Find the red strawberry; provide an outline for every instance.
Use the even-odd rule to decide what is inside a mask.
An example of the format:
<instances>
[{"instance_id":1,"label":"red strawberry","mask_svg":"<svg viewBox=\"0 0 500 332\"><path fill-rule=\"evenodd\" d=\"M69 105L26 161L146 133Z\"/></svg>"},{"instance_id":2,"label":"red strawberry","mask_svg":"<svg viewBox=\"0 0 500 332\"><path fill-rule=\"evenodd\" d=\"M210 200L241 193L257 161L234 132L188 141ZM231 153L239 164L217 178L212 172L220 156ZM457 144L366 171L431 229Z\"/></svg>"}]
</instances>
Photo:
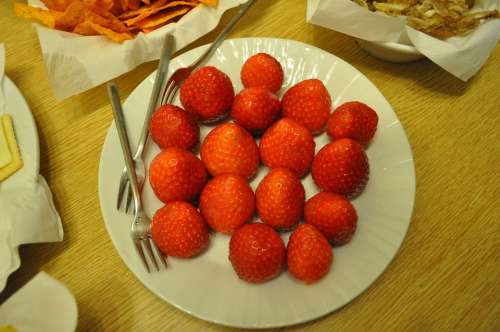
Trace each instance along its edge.
<instances>
[{"instance_id":1,"label":"red strawberry","mask_svg":"<svg viewBox=\"0 0 500 332\"><path fill-rule=\"evenodd\" d=\"M180 96L181 102L187 112L192 114L198 120L206 122L214 121L223 117L229 110L232 104L234 97L234 90L230 78L225 74L216 68L211 66L207 66L196 70L185 80L180 89Z\"/></svg>"},{"instance_id":2,"label":"red strawberry","mask_svg":"<svg viewBox=\"0 0 500 332\"><path fill-rule=\"evenodd\" d=\"M302 177L308 170L314 157L315 143L311 134L307 129L293 120L285 118L278 121L265 132L260 142L259 148L262 161L265 165L271 168L282 167L287 168L294 172L297 176Z\"/></svg>"},{"instance_id":3,"label":"red strawberry","mask_svg":"<svg viewBox=\"0 0 500 332\"><path fill-rule=\"evenodd\" d=\"M287 263L289 272L296 278L308 284L313 283L321 279L329 272L333 259L333 252L331 247L326 238L313 226L309 224L300 224L295 230L290 237L287 247Z\"/></svg>"},{"instance_id":4,"label":"red strawberry","mask_svg":"<svg viewBox=\"0 0 500 332\"><path fill-rule=\"evenodd\" d=\"M326 145L320 150L314 159L312 166L312 176L315 183L323 190L342 194L351 197L357 196L364 188L368 180L369 174L369 167L368 160L362 145L351 139L340 139Z\"/></svg>"},{"instance_id":5,"label":"red strawberry","mask_svg":"<svg viewBox=\"0 0 500 332\"><path fill-rule=\"evenodd\" d=\"M251 178L256 174L259 164L259 155L256 143L252 136L242 127L233 123L226 123L217 127L210 132L202 143L200 154L203 161L209 172L214 176L227 173L240 175L246 178Z\"/></svg>"},{"instance_id":6,"label":"red strawberry","mask_svg":"<svg viewBox=\"0 0 500 332\"><path fill-rule=\"evenodd\" d=\"M355 101L345 103L336 108L330 117L327 123L327 134L334 140L342 138L351 138L365 145L369 143L373 137L377 129L378 119L377 113L370 107L360 102Z\"/></svg>"},{"instance_id":7,"label":"red strawberry","mask_svg":"<svg viewBox=\"0 0 500 332\"><path fill-rule=\"evenodd\" d=\"M283 116L291 118L303 125L310 130L313 135L322 131L328 119L331 109L331 98L327 90L321 81L317 79L309 79L301 82L290 88L285 94L282 99Z\"/></svg>"},{"instance_id":8,"label":"red strawberry","mask_svg":"<svg viewBox=\"0 0 500 332\"><path fill-rule=\"evenodd\" d=\"M236 230L231 237L229 248L229 259L233 267L239 278L249 282L257 283L269 280L277 276L284 269L286 252L283 241L277 232L269 226L260 223L244 225Z\"/></svg>"},{"instance_id":9,"label":"red strawberry","mask_svg":"<svg viewBox=\"0 0 500 332\"><path fill-rule=\"evenodd\" d=\"M153 114L150 125L150 133L154 142L162 149L165 149L171 147L176 147L188 150L192 148L198 143L200 130L197 124L192 117L181 108L176 106L167 104L162 106Z\"/></svg>"},{"instance_id":10,"label":"red strawberry","mask_svg":"<svg viewBox=\"0 0 500 332\"><path fill-rule=\"evenodd\" d=\"M209 240L208 228L203 218L196 209L190 204L185 202L178 201L169 203L157 211L153 218L151 226L151 234L154 241L158 247L165 255L174 257L189 258L199 254L208 246Z\"/></svg>"},{"instance_id":11,"label":"red strawberry","mask_svg":"<svg viewBox=\"0 0 500 332\"><path fill-rule=\"evenodd\" d=\"M345 244L349 242L354 234L358 217L353 205L343 196L338 194L326 192L321 192L307 201L305 208L304 215L306 223L312 224L318 228L332 244L337 246Z\"/></svg>"},{"instance_id":12,"label":"red strawberry","mask_svg":"<svg viewBox=\"0 0 500 332\"><path fill-rule=\"evenodd\" d=\"M264 53L259 53L250 57L244 64L241 71L241 81L246 88L253 87L263 87L274 93L280 90L283 80L284 74L280 63L275 58L268 54Z\"/></svg>"},{"instance_id":13,"label":"red strawberry","mask_svg":"<svg viewBox=\"0 0 500 332\"><path fill-rule=\"evenodd\" d=\"M278 230L289 229L297 223L303 214L305 199L305 191L300 179L289 170L284 168L275 168L270 171L259 184L256 191L256 204L258 213L263 222Z\"/></svg>"},{"instance_id":14,"label":"red strawberry","mask_svg":"<svg viewBox=\"0 0 500 332\"><path fill-rule=\"evenodd\" d=\"M281 106L279 99L275 95L264 88L260 87L252 87L244 90L235 97L232 108L231 115L239 125L252 132L258 133L266 129L275 121L279 114Z\"/></svg>"},{"instance_id":15,"label":"red strawberry","mask_svg":"<svg viewBox=\"0 0 500 332\"><path fill-rule=\"evenodd\" d=\"M248 221L252 218L255 208L255 198L252 190L245 178L237 175L226 174L217 176L206 185L200 196L200 211L208 223L211 228L218 232L227 233L232 233L235 229Z\"/></svg>"},{"instance_id":16,"label":"red strawberry","mask_svg":"<svg viewBox=\"0 0 500 332\"><path fill-rule=\"evenodd\" d=\"M193 200L200 192L207 180L207 174L204 165L195 155L188 151L177 148L168 148L157 155L150 164L149 173L149 180L152 188L157 197L164 203L177 200Z\"/></svg>"}]
</instances>

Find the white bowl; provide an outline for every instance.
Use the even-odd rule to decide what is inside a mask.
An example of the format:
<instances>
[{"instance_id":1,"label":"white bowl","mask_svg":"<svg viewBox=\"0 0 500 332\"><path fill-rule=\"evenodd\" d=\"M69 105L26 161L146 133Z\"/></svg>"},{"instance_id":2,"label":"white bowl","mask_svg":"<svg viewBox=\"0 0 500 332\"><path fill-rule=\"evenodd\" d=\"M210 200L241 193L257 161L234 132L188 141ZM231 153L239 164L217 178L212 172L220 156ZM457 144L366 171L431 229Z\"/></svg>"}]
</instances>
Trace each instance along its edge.
<instances>
[{"instance_id":1,"label":"white bowl","mask_svg":"<svg viewBox=\"0 0 500 332\"><path fill-rule=\"evenodd\" d=\"M421 59L426 57L419 52L416 48L410 45L392 42L374 42L358 39L357 40L358 45L368 53L373 56L382 60L399 63L403 63L415 61Z\"/></svg>"}]
</instances>

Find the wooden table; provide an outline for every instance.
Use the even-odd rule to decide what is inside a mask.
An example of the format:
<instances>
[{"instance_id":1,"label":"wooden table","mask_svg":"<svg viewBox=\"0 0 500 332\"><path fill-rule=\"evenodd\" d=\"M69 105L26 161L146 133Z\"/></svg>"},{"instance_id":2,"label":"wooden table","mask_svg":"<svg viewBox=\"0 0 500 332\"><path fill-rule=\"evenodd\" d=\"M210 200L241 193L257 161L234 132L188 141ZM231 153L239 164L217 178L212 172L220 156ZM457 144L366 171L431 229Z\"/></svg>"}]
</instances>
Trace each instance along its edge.
<instances>
[{"instance_id":1,"label":"wooden table","mask_svg":"<svg viewBox=\"0 0 500 332\"><path fill-rule=\"evenodd\" d=\"M409 64L393 64L380 61L366 54L357 46L351 37L305 23L306 1L302 0L259 1L237 27L232 37L261 36L294 39L320 47L348 61L374 82L393 106L405 128L413 149L416 166L417 185L416 204L410 229L399 253L384 274L364 293L342 309L322 319L284 330L327 331L382 331L386 330L407 331L500 331L500 128L500 46L496 49L479 74L467 83L463 83L429 61L421 61ZM64 224L65 238L62 243L26 246L21 248L22 266L10 279L1 298L5 299L40 270L44 270L66 284L76 297L79 308L79 331L226 331L233 330L196 319L164 302L150 292L131 274L117 254L106 232L99 208L97 182L99 159L105 135L112 119L105 88L101 86L61 102L54 99L45 71L36 34L30 23L13 17L12 0L2 0L0 4L0 41L6 43L7 57L6 72L24 94L35 116L39 131L41 150L41 172L49 183ZM116 80L125 96L155 68L156 63L148 63ZM211 42L220 28L193 44L190 48ZM225 23L234 13L233 9L223 17Z\"/></svg>"}]
</instances>

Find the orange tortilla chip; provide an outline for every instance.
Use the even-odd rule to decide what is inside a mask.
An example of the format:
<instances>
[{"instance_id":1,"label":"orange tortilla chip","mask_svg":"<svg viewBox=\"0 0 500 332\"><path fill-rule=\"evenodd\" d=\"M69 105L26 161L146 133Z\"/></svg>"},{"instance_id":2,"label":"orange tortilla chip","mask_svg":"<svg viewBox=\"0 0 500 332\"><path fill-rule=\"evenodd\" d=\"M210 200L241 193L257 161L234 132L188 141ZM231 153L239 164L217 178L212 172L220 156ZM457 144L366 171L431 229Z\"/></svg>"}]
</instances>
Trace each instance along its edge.
<instances>
[{"instance_id":1,"label":"orange tortilla chip","mask_svg":"<svg viewBox=\"0 0 500 332\"><path fill-rule=\"evenodd\" d=\"M213 7L217 7L218 5L218 0L200 0L198 1L206 5Z\"/></svg>"},{"instance_id":2,"label":"orange tortilla chip","mask_svg":"<svg viewBox=\"0 0 500 332\"><path fill-rule=\"evenodd\" d=\"M150 5L151 4L150 0L142 0L143 3L147 5Z\"/></svg>"},{"instance_id":3,"label":"orange tortilla chip","mask_svg":"<svg viewBox=\"0 0 500 332\"><path fill-rule=\"evenodd\" d=\"M162 12L155 15L149 17L141 21L136 24L138 26L142 29L155 27L163 24L187 13L193 7L183 7L178 9Z\"/></svg>"},{"instance_id":4,"label":"orange tortilla chip","mask_svg":"<svg viewBox=\"0 0 500 332\"><path fill-rule=\"evenodd\" d=\"M73 32L78 34L88 36L97 35L99 34L92 26L88 20L85 20L85 21L77 25L73 30Z\"/></svg>"},{"instance_id":5,"label":"orange tortilla chip","mask_svg":"<svg viewBox=\"0 0 500 332\"><path fill-rule=\"evenodd\" d=\"M31 7L25 4L19 3L15 3L15 12L16 16L21 17L26 19L30 19L42 24L50 28L55 28L55 17L51 13L51 11L45 10L39 8Z\"/></svg>"},{"instance_id":6,"label":"orange tortilla chip","mask_svg":"<svg viewBox=\"0 0 500 332\"><path fill-rule=\"evenodd\" d=\"M64 12L67 7L68 7L70 3L74 1L75 0L42 0L42 1L48 9L58 11Z\"/></svg>"},{"instance_id":7,"label":"orange tortilla chip","mask_svg":"<svg viewBox=\"0 0 500 332\"><path fill-rule=\"evenodd\" d=\"M90 27L94 29L96 31L101 35L105 36L110 39L116 42L121 43L127 40L133 39L133 36L129 33L123 33L117 32L107 28L95 23L89 21L89 23Z\"/></svg>"},{"instance_id":8,"label":"orange tortilla chip","mask_svg":"<svg viewBox=\"0 0 500 332\"><path fill-rule=\"evenodd\" d=\"M128 9L135 10L137 10L140 6L141 3L140 0L129 0L129 2Z\"/></svg>"},{"instance_id":9,"label":"orange tortilla chip","mask_svg":"<svg viewBox=\"0 0 500 332\"><path fill-rule=\"evenodd\" d=\"M104 12L108 12L112 9L114 5L114 1L112 0L79 0L85 5L92 8L92 10L97 12L98 13Z\"/></svg>"},{"instance_id":10,"label":"orange tortilla chip","mask_svg":"<svg viewBox=\"0 0 500 332\"><path fill-rule=\"evenodd\" d=\"M76 1L72 2L60 16L56 18L55 23L56 28L61 30L70 31L74 30L75 26L83 22L85 18L85 14L88 8L80 2Z\"/></svg>"},{"instance_id":11,"label":"orange tortilla chip","mask_svg":"<svg viewBox=\"0 0 500 332\"><path fill-rule=\"evenodd\" d=\"M125 25L129 26L133 25L140 21L144 20L144 19L153 15L165 9L178 6L184 5L191 6L195 6L195 4L191 2L185 1L176 1L168 2L168 0L159 0L152 5L148 7L143 7L138 10L139 14L136 16L125 21Z\"/></svg>"}]
</instances>

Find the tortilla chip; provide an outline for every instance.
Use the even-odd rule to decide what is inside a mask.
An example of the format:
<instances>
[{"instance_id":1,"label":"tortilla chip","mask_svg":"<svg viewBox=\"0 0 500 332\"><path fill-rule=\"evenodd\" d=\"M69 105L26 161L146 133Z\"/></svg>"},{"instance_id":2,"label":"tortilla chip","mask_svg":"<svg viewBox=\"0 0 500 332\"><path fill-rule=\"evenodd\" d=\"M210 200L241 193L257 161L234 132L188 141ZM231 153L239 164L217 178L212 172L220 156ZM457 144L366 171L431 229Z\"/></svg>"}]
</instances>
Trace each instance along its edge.
<instances>
[{"instance_id":1,"label":"tortilla chip","mask_svg":"<svg viewBox=\"0 0 500 332\"><path fill-rule=\"evenodd\" d=\"M16 16L21 17L26 19L30 19L42 24L50 28L54 28L56 24L55 23L55 19L51 12L51 11L33 7L20 3L15 3L15 12Z\"/></svg>"},{"instance_id":2,"label":"tortilla chip","mask_svg":"<svg viewBox=\"0 0 500 332\"><path fill-rule=\"evenodd\" d=\"M92 10L98 12L98 13L103 12L108 12L112 9L114 5L114 1L112 0L81 0L81 2L85 5L92 8Z\"/></svg>"},{"instance_id":3,"label":"tortilla chip","mask_svg":"<svg viewBox=\"0 0 500 332\"><path fill-rule=\"evenodd\" d=\"M151 4L150 0L142 0L143 3L147 5L150 5Z\"/></svg>"},{"instance_id":4,"label":"tortilla chip","mask_svg":"<svg viewBox=\"0 0 500 332\"><path fill-rule=\"evenodd\" d=\"M129 0L129 2L128 9L133 10L137 10L140 6L141 3L140 0Z\"/></svg>"},{"instance_id":5,"label":"tortilla chip","mask_svg":"<svg viewBox=\"0 0 500 332\"><path fill-rule=\"evenodd\" d=\"M172 20L187 13L193 7L183 7L178 9L162 12L149 17L141 21L136 24L138 26L142 29L155 27Z\"/></svg>"},{"instance_id":6,"label":"tortilla chip","mask_svg":"<svg viewBox=\"0 0 500 332\"><path fill-rule=\"evenodd\" d=\"M216 7L218 6L218 2L220 1L217 0L200 0L198 1L204 4L212 7Z\"/></svg>"},{"instance_id":7,"label":"tortilla chip","mask_svg":"<svg viewBox=\"0 0 500 332\"><path fill-rule=\"evenodd\" d=\"M85 20L85 21L77 25L73 30L73 32L81 35L88 36L98 35L99 34L92 26L88 20Z\"/></svg>"},{"instance_id":8,"label":"tortilla chip","mask_svg":"<svg viewBox=\"0 0 500 332\"><path fill-rule=\"evenodd\" d=\"M124 11L128 10L128 2L130 1L126 0L120 0L120 5L122 10Z\"/></svg>"},{"instance_id":9,"label":"tortilla chip","mask_svg":"<svg viewBox=\"0 0 500 332\"><path fill-rule=\"evenodd\" d=\"M133 36L129 33L123 33L117 32L107 28L95 23L89 21L89 23L90 27L94 29L96 31L101 35L105 36L110 39L116 42L121 43L127 40L133 39Z\"/></svg>"},{"instance_id":10,"label":"tortilla chip","mask_svg":"<svg viewBox=\"0 0 500 332\"><path fill-rule=\"evenodd\" d=\"M64 12L71 2L76 1L74 0L42 0L42 1L48 9L58 11Z\"/></svg>"},{"instance_id":11,"label":"tortilla chip","mask_svg":"<svg viewBox=\"0 0 500 332\"><path fill-rule=\"evenodd\" d=\"M183 5L190 6L195 6L195 4L191 2L185 1L176 1L168 2L168 0L160 0L147 7L143 7L138 10L139 14L136 16L125 21L126 26L132 26L138 22L143 20L165 9Z\"/></svg>"},{"instance_id":12,"label":"tortilla chip","mask_svg":"<svg viewBox=\"0 0 500 332\"><path fill-rule=\"evenodd\" d=\"M72 32L75 26L83 22L85 18L85 13L89 9L80 2L76 1L72 2L60 16L56 18L55 23L56 28L62 30Z\"/></svg>"},{"instance_id":13,"label":"tortilla chip","mask_svg":"<svg viewBox=\"0 0 500 332\"><path fill-rule=\"evenodd\" d=\"M105 12L98 14L91 11L87 11L85 17L97 24L112 30L123 33L128 33L129 31L125 25L115 16L109 12Z\"/></svg>"}]
</instances>

